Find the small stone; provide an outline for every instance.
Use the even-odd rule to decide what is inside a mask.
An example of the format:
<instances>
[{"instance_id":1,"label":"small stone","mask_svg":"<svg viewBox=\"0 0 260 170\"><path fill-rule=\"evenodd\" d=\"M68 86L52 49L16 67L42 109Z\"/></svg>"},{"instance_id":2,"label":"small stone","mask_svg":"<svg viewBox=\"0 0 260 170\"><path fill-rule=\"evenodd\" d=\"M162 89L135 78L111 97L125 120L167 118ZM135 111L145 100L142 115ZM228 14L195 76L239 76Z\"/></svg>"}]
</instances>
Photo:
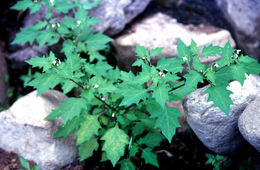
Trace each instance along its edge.
<instances>
[{"instance_id":1,"label":"small stone","mask_svg":"<svg viewBox=\"0 0 260 170\"><path fill-rule=\"evenodd\" d=\"M246 140L260 152L260 96L258 96L255 100L250 103L239 117L238 126L241 133Z\"/></svg>"},{"instance_id":2,"label":"small stone","mask_svg":"<svg viewBox=\"0 0 260 170\"><path fill-rule=\"evenodd\" d=\"M59 103L65 101L66 96L59 92L54 90L49 90L37 97L37 91L34 91L18 100L7 110L0 113L0 147L5 150L9 152L14 152L28 160L33 160L37 164L41 166L43 170L47 170L56 169L61 167L72 162L76 158L77 154L77 149L75 145L75 137L71 136L65 139L61 138L53 139L52 137L59 125L62 125L62 120L58 119L50 121L44 120L44 119L51 111L59 106Z\"/></svg>"}]
</instances>

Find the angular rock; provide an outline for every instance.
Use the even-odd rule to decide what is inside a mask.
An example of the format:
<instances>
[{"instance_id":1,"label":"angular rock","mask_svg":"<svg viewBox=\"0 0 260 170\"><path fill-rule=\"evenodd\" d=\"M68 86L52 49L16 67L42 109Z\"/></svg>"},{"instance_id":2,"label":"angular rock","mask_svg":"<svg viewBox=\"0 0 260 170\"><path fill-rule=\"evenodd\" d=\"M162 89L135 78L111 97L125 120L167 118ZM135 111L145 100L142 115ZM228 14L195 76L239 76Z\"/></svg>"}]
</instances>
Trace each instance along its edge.
<instances>
[{"instance_id":1,"label":"angular rock","mask_svg":"<svg viewBox=\"0 0 260 170\"><path fill-rule=\"evenodd\" d=\"M5 77L3 76L8 76L7 64L6 63L5 59L5 55L2 50L1 48L0 50L0 104L5 101L5 100L7 97L7 93L8 85L6 81L5 83L5 79L4 81Z\"/></svg>"},{"instance_id":2,"label":"angular rock","mask_svg":"<svg viewBox=\"0 0 260 170\"><path fill-rule=\"evenodd\" d=\"M230 90L234 93L230 95L233 102L230 108L229 116L228 116L218 108L214 106L213 102L207 102L208 94L203 93L208 86L197 90L187 96L184 102L184 106L187 112L187 121L190 126L198 137L203 143L207 147L211 150L219 154L232 154L245 142L243 138L238 129L237 121L240 115L251 101L253 101L260 93L260 76L249 75L245 81L243 87L236 81L231 82L228 88Z\"/></svg>"},{"instance_id":3,"label":"angular rock","mask_svg":"<svg viewBox=\"0 0 260 170\"><path fill-rule=\"evenodd\" d=\"M257 97L256 99L249 104L240 116L238 122L238 126L241 133L246 140L260 152L260 97Z\"/></svg>"},{"instance_id":4,"label":"angular rock","mask_svg":"<svg viewBox=\"0 0 260 170\"><path fill-rule=\"evenodd\" d=\"M130 70L132 64L137 58L135 55L135 48L137 44L145 47L149 49L159 47L163 47L162 55L164 55L167 57L172 57L177 56L177 41L179 37L183 41L187 45L191 44L191 38L196 42L200 49L204 46L211 44L215 45L224 46L227 42L229 40L233 48L236 45L230 34L227 30L221 29L213 26L207 25L185 25L178 23L176 19L170 17L162 13L159 12L135 24L129 29L127 33L115 39L112 43L118 53L118 65L122 68L126 70ZM204 62L207 63L206 59Z\"/></svg>"},{"instance_id":5,"label":"angular rock","mask_svg":"<svg viewBox=\"0 0 260 170\"><path fill-rule=\"evenodd\" d=\"M215 0L217 4L217 5L222 12L227 21L229 22L232 28L232 30L235 36L235 38L239 46L244 49L247 54L254 58L258 58L260 62L260 29L259 31L260 23L260 1L254 0Z\"/></svg>"},{"instance_id":6,"label":"angular rock","mask_svg":"<svg viewBox=\"0 0 260 170\"><path fill-rule=\"evenodd\" d=\"M63 94L57 91L53 90L48 90L48 91L37 97L37 92L35 91L21 98L17 101L7 110L0 113L0 147L5 150L9 152L14 152L22 156L28 160L32 160L42 167L42 169L56 169L61 167L72 162L76 158L77 154L77 149L75 146L75 140L72 136L65 139L62 138L58 139L53 139L52 137L56 130L57 130L58 126L62 124L62 120L47 121L43 119L54 109L58 107L59 103L64 101L67 98Z\"/></svg>"}]
</instances>

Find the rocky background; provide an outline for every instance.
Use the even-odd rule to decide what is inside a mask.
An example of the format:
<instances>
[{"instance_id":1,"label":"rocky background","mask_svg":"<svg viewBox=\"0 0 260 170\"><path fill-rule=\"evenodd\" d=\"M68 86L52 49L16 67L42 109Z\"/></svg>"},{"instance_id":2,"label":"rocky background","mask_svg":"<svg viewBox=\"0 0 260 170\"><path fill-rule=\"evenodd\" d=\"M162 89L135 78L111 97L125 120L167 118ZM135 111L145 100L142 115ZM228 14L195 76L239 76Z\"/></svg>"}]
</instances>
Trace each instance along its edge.
<instances>
[{"instance_id":1,"label":"rocky background","mask_svg":"<svg viewBox=\"0 0 260 170\"><path fill-rule=\"evenodd\" d=\"M111 44L111 51L108 56L109 64L117 65L124 70L132 70L131 65L135 60L135 45L139 44L148 48L164 47L162 53L167 57L176 57L177 51L177 39L180 38L188 45L192 39L201 47L211 44L222 46L229 40L232 46L253 58L260 60L260 0L214 0L210 1L204 0L104 0L99 6L89 12L90 16L100 18L101 22L95 26L95 31L101 31L115 39ZM73 138L55 140L50 138L60 122L47 122L42 119L66 97L57 91L48 91L37 98L34 89L23 87L23 82L30 67L23 61L36 56L42 56L50 50L59 51L59 46L39 48L36 43L32 46L9 45L20 28L36 22L44 16L44 9L30 16L28 11L14 11L9 9L17 0L0 1L0 100L1 104L0 123L0 169L16 169L20 167L18 155L39 164L45 169L108 169L112 166L108 163L98 163L99 155L95 155L89 160L80 163L76 157L77 153ZM218 154L224 155L228 168L240 169L240 167L256 169L260 169L260 80L259 76L249 75L242 88L235 80L230 85L230 89L233 93L231 97L234 103L231 107L230 117L228 117L211 103L206 103L207 95L202 94L205 88L199 89L188 96L184 100L177 103L169 103L169 105L181 108L184 115L181 119L183 126L179 131L171 144L165 143L158 150L160 167L165 170L174 167L178 169L188 169L192 168L205 169L212 169L212 167L205 164L206 160L205 153ZM140 160L135 160L137 165L141 169L154 169L148 165L144 166ZM208 63L217 58L202 59L203 63ZM157 59L152 62L156 63Z\"/></svg>"}]
</instances>

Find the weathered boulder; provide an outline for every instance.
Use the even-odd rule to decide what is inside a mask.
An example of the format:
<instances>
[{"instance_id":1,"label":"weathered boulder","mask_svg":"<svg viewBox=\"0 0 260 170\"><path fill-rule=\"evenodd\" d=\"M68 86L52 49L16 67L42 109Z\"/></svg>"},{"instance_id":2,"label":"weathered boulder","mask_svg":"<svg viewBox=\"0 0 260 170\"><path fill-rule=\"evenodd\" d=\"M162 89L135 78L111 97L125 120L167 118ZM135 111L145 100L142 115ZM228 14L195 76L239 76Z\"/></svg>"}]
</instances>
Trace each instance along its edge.
<instances>
[{"instance_id":1,"label":"weathered boulder","mask_svg":"<svg viewBox=\"0 0 260 170\"><path fill-rule=\"evenodd\" d=\"M229 32L223 29L208 25L185 25L178 23L176 19L170 17L162 13L159 12L133 25L125 34L120 36L113 41L113 45L118 53L118 59L117 57L119 67L120 67L126 70L130 69L132 64L137 58L135 55L135 48L137 44L145 47L149 49L159 47L163 47L162 55L164 55L167 57L172 57L177 56L177 41L179 37L186 45L190 44L192 39L196 42L200 49L206 45L212 44L222 46L223 46L227 43L228 39L234 48L235 43L231 36Z\"/></svg>"},{"instance_id":2,"label":"weathered boulder","mask_svg":"<svg viewBox=\"0 0 260 170\"><path fill-rule=\"evenodd\" d=\"M0 103L5 101L5 100L7 96L7 92L8 86L7 82L5 82L5 76L9 76L8 75L7 65L5 59L5 55L2 50L1 48L0 51Z\"/></svg>"},{"instance_id":3,"label":"weathered boulder","mask_svg":"<svg viewBox=\"0 0 260 170\"><path fill-rule=\"evenodd\" d=\"M238 126L241 133L246 140L260 152L260 97L257 97L256 99L249 104L240 116L238 122Z\"/></svg>"},{"instance_id":4,"label":"weathered boulder","mask_svg":"<svg viewBox=\"0 0 260 170\"><path fill-rule=\"evenodd\" d=\"M251 1L245 0L215 0L217 4L217 5L222 12L225 18L230 24L232 28L233 33L234 33L237 44L249 55L254 58L256 58L260 59L260 29L259 31L260 23L260 1L256 0L249 0Z\"/></svg>"},{"instance_id":5,"label":"weathered boulder","mask_svg":"<svg viewBox=\"0 0 260 170\"><path fill-rule=\"evenodd\" d=\"M211 150L219 154L233 154L244 142L244 140L238 129L237 121L240 115L251 101L253 101L260 93L260 76L249 75L245 81L243 87L236 81L231 82L228 89L234 93L230 95L233 102L230 108L229 116L228 116L218 108L214 106L213 102L207 102L208 94L203 93L208 86L197 90L187 96L184 102L184 106L187 112L187 121L190 126L198 137L203 143L207 147Z\"/></svg>"},{"instance_id":6,"label":"weathered boulder","mask_svg":"<svg viewBox=\"0 0 260 170\"><path fill-rule=\"evenodd\" d=\"M58 139L53 139L52 137L58 127L62 122L61 120L47 121L43 119L54 109L58 107L59 103L64 101L67 98L63 94L57 91L53 90L49 90L37 97L37 92L35 91L23 97L18 100L7 110L0 113L0 147L5 150L9 152L14 152L24 157L28 160L32 160L39 165L44 169L49 170L58 168L70 163L76 158L77 154L77 149L75 146L75 138L72 136L65 139L62 138Z\"/></svg>"},{"instance_id":7,"label":"weathered boulder","mask_svg":"<svg viewBox=\"0 0 260 170\"><path fill-rule=\"evenodd\" d=\"M152 0L138 0L134 1L130 0L103 0L97 7L89 11L89 16L94 17L100 19L100 22L94 26L94 32L103 32L107 35L111 36L116 34L123 30L126 24L128 23L144 10L150 2ZM9 56L9 59L14 61L14 62L18 61L23 61L30 58L37 56L42 56L42 53L46 53L47 47L40 48L36 45L35 45L31 47L25 46L21 46L19 51L15 52ZM36 24L40 20L44 20L47 9L45 6L40 11L35 13L31 15L26 16L24 22L24 27L28 27L31 24ZM60 13L55 13L54 15L59 21L66 14ZM23 66L18 64L14 64L14 68ZM71 13L66 15L72 15Z\"/></svg>"}]
</instances>

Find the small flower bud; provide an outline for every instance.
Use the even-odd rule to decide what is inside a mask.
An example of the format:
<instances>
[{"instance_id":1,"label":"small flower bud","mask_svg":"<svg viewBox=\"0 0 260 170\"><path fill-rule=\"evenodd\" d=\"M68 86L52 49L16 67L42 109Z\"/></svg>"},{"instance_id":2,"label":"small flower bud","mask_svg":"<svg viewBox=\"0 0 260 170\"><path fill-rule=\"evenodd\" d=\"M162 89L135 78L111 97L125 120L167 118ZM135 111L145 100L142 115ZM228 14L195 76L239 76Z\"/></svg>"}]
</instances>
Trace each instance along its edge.
<instances>
[{"instance_id":1,"label":"small flower bud","mask_svg":"<svg viewBox=\"0 0 260 170\"><path fill-rule=\"evenodd\" d=\"M115 117L115 113L114 114L113 112L112 117Z\"/></svg>"},{"instance_id":2,"label":"small flower bud","mask_svg":"<svg viewBox=\"0 0 260 170\"><path fill-rule=\"evenodd\" d=\"M54 0L50 0L51 5L53 6L54 4Z\"/></svg>"},{"instance_id":3,"label":"small flower bud","mask_svg":"<svg viewBox=\"0 0 260 170\"><path fill-rule=\"evenodd\" d=\"M61 24L57 23L57 27L60 27L60 25Z\"/></svg>"},{"instance_id":4,"label":"small flower bud","mask_svg":"<svg viewBox=\"0 0 260 170\"><path fill-rule=\"evenodd\" d=\"M77 26L80 26L81 22L82 21L77 21Z\"/></svg>"},{"instance_id":5,"label":"small flower bud","mask_svg":"<svg viewBox=\"0 0 260 170\"><path fill-rule=\"evenodd\" d=\"M220 66L216 63L214 66L217 68Z\"/></svg>"},{"instance_id":6,"label":"small flower bud","mask_svg":"<svg viewBox=\"0 0 260 170\"><path fill-rule=\"evenodd\" d=\"M51 24L51 27L54 28L57 26L55 24Z\"/></svg>"},{"instance_id":7,"label":"small flower bud","mask_svg":"<svg viewBox=\"0 0 260 170\"><path fill-rule=\"evenodd\" d=\"M236 54L238 54L242 51L239 49L237 51L236 49Z\"/></svg>"},{"instance_id":8,"label":"small flower bud","mask_svg":"<svg viewBox=\"0 0 260 170\"><path fill-rule=\"evenodd\" d=\"M100 85L96 84L95 83L94 88L98 88L99 86Z\"/></svg>"},{"instance_id":9,"label":"small flower bud","mask_svg":"<svg viewBox=\"0 0 260 170\"><path fill-rule=\"evenodd\" d=\"M57 62L55 59L52 63L55 67L57 63Z\"/></svg>"},{"instance_id":10,"label":"small flower bud","mask_svg":"<svg viewBox=\"0 0 260 170\"><path fill-rule=\"evenodd\" d=\"M188 60L187 57L183 57L183 61L187 61Z\"/></svg>"}]
</instances>

